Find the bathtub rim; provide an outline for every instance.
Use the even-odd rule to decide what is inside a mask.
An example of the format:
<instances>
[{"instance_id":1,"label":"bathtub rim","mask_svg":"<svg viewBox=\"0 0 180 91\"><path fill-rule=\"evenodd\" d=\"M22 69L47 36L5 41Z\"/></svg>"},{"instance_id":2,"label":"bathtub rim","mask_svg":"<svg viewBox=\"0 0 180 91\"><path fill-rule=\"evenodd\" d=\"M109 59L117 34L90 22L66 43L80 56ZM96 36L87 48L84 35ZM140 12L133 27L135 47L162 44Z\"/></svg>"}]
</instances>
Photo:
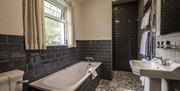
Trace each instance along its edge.
<instances>
[{"instance_id":1,"label":"bathtub rim","mask_svg":"<svg viewBox=\"0 0 180 91\"><path fill-rule=\"evenodd\" d=\"M78 88L91 74L92 73L87 73L86 75L82 77L80 81L79 81L75 84L67 88L64 88L60 89L62 88L57 88L45 85L44 83L43 85L43 81L52 75L59 74L57 73L63 70L65 70L69 68L74 65L81 63L89 63L85 61L81 61L79 62L78 62L70 66L64 68L58 71L44 77L34 81L28 84L32 87L40 90L47 91L63 91L61 90L66 91L72 91ZM89 62L92 63L97 63L97 66L93 67L97 70L97 68L99 68L102 64L102 62Z\"/></svg>"}]
</instances>

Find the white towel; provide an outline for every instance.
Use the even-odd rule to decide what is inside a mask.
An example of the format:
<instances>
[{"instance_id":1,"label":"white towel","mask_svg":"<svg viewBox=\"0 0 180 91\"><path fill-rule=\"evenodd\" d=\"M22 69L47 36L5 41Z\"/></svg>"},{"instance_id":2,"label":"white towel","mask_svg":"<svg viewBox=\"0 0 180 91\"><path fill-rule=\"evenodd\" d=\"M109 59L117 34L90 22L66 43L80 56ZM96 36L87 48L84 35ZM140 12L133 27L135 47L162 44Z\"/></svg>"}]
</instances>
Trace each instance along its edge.
<instances>
[{"instance_id":1,"label":"white towel","mask_svg":"<svg viewBox=\"0 0 180 91\"><path fill-rule=\"evenodd\" d=\"M92 76L92 80L94 80L97 76L98 75L95 69L96 68L92 68L92 67L88 69L88 73L91 73Z\"/></svg>"},{"instance_id":2,"label":"white towel","mask_svg":"<svg viewBox=\"0 0 180 91\"><path fill-rule=\"evenodd\" d=\"M148 44L147 45L148 39L148 35L149 31L147 31L142 34L141 43L140 50L140 54L145 55L146 55L146 52L147 48L146 48Z\"/></svg>"},{"instance_id":3,"label":"white towel","mask_svg":"<svg viewBox=\"0 0 180 91\"><path fill-rule=\"evenodd\" d=\"M151 10L148 10L148 11L145 15L142 20L141 29L146 29L149 24L150 16L150 14Z\"/></svg>"}]
</instances>

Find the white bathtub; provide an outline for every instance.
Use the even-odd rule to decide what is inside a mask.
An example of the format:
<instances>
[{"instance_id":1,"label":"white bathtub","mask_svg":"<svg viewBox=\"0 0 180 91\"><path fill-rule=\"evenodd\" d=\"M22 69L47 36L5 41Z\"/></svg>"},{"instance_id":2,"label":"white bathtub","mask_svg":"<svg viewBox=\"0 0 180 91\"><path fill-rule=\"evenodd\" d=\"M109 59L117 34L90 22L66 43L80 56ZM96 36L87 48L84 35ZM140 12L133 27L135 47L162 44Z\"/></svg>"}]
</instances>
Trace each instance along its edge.
<instances>
[{"instance_id":1,"label":"white bathtub","mask_svg":"<svg viewBox=\"0 0 180 91\"><path fill-rule=\"evenodd\" d=\"M33 82L29 84L31 85L29 86L31 86L38 89L45 91L75 91L86 79L87 78L92 74L87 72L87 71L89 67L88 62L80 62L78 63L77 63L71 66L61 70L48 76L41 79ZM96 70L102 63L100 62L91 62L92 66L90 67L94 67Z\"/></svg>"}]
</instances>

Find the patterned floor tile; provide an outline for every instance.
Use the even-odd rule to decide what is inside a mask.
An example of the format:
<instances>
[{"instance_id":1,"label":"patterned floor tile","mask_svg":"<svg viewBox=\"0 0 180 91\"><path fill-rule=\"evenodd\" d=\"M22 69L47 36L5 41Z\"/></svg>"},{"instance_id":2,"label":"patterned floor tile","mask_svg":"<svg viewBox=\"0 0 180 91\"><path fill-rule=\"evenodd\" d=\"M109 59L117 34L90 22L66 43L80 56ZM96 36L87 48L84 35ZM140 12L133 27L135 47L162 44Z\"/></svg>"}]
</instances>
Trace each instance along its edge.
<instances>
[{"instance_id":1,"label":"patterned floor tile","mask_svg":"<svg viewBox=\"0 0 180 91\"><path fill-rule=\"evenodd\" d=\"M130 72L120 71L114 71L113 74L113 78L110 82L110 80L101 80L101 81L96 89L96 91L143 91L143 87L141 85L141 81L140 81L138 76L132 75L134 74Z\"/></svg>"}]
</instances>

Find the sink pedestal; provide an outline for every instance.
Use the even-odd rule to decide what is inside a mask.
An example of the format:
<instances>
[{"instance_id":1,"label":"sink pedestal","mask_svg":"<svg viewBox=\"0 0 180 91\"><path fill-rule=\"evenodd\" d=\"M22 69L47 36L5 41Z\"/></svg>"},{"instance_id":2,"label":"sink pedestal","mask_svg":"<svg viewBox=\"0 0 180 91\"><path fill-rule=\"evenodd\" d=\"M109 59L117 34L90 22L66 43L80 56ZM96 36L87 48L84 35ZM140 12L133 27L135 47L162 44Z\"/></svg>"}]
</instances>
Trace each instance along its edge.
<instances>
[{"instance_id":1,"label":"sink pedestal","mask_svg":"<svg viewBox=\"0 0 180 91\"><path fill-rule=\"evenodd\" d=\"M168 87L167 82L165 79L159 79L153 78L145 77L145 82L144 91L168 91Z\"/></svg>"},{"instance_id":2,"label":"sink pedestal","mask_svg":"<svg viewBox=\"0 0 180 91\"><path fill-rule=\"evenodd\" d=\"M145 78L145 84L144 91L161 91L161 79L152 78L146 77Z\"/></svg>"},{"instance_id":3,"label":"sink pedestal","mask_svg":"<svg viewBox=\"0 0 180 91\"><path fill-rule=\"evenodd\" d=\"M166 79L161 79L161 91L168 91L168 83Z\"/></svg>"}]
</instances>

